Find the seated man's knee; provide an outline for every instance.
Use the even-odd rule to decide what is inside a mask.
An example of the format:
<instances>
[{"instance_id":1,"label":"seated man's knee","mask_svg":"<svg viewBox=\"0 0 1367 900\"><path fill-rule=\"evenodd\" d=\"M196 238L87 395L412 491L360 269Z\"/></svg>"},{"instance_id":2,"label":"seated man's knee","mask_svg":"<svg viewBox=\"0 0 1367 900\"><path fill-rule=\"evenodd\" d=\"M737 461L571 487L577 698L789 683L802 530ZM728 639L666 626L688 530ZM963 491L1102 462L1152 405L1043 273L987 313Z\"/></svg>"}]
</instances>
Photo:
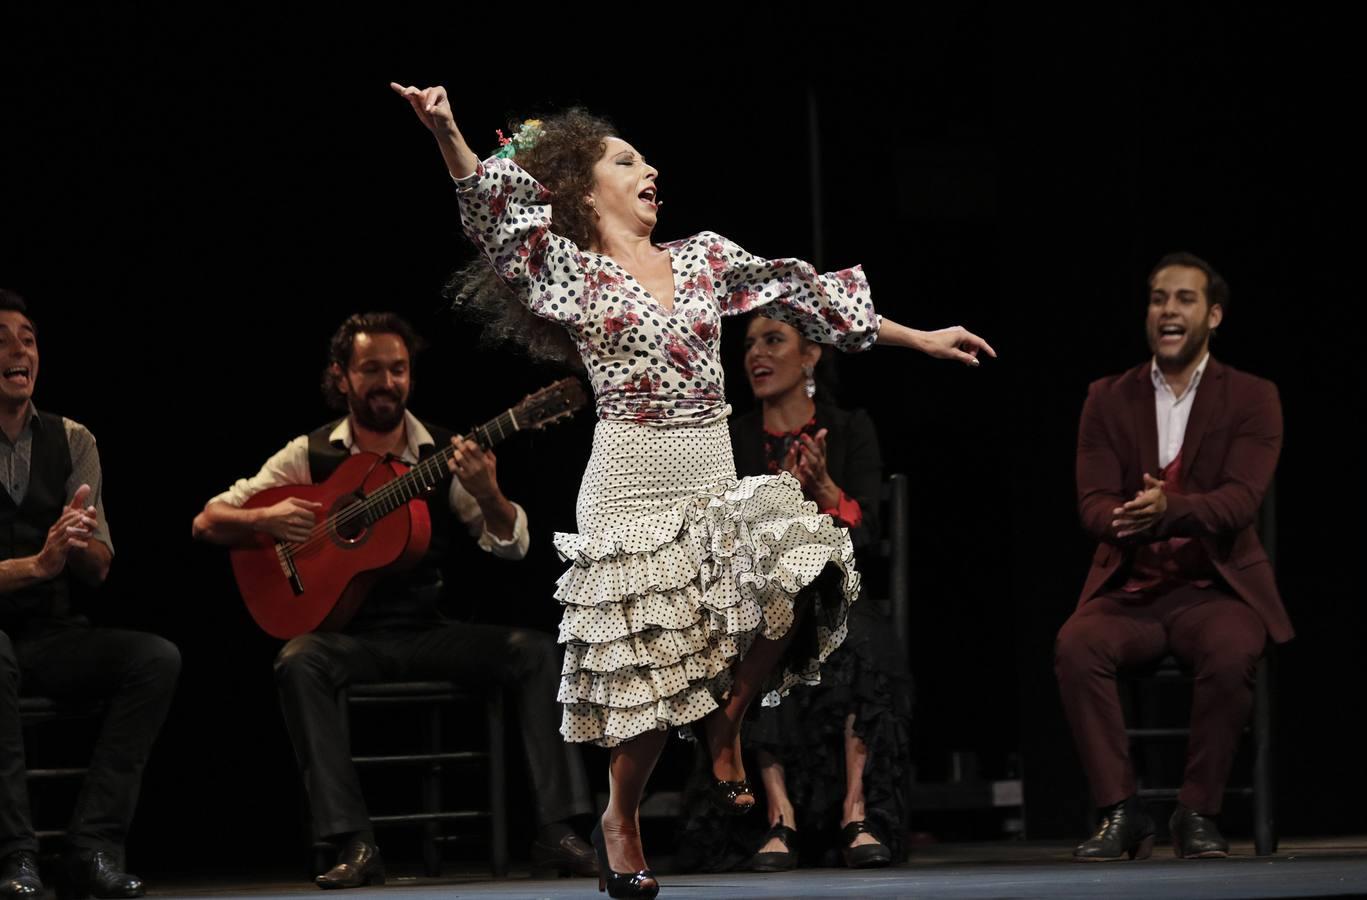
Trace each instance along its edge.
<instances>
[{"instance_id":1,"label":"seated man's knee","mask_svg":"<svg viewBox=\"0 0 1367 900\"><path fill-rule=\"evenodd\" d=\"M1056 637L1054 649L1054 665L1056 676L1060 682L1092 670L1101 654L1094 634L1086 626L1086 622L1075 617L1069 619L1062 627Z\"/></svg>"},{"instance_id":2,"label":"seated man's knee","mask_svg":"<svg viewBox=\"0 0 1367 900\"><path fill-rule=\"evenodd\" d=\"M325 643L317 634L309 633L291 638L277 655L274 664L274 672L277 684L281 686L300 679L315 678L327 670L330 657Z\"/></svg>"},{"instance_id":3,"label":"seated man's knee","mask_svg":"<svg viewBox=\"0 0 1367 900\"><path fill-rule=\"evenodd\" d=\"M546 633L530 629L513 629L508 634L506 646L517 668L523 671L532 672L549 669L558 673L558 647L553 637Z\"/></svg>"},{"instance_id":4,"label":"seated man's knee","mask_svg":"<svg viewBox=\"0 0 1367 900\"><path fill-rule=\"evenodd\" d=\"M140 647L141 661L142 667L156 675L158 680L173 685L181 672L182 658L178 647L170 641L157 635L147 635Z\"/></svg>"}]
</instances>

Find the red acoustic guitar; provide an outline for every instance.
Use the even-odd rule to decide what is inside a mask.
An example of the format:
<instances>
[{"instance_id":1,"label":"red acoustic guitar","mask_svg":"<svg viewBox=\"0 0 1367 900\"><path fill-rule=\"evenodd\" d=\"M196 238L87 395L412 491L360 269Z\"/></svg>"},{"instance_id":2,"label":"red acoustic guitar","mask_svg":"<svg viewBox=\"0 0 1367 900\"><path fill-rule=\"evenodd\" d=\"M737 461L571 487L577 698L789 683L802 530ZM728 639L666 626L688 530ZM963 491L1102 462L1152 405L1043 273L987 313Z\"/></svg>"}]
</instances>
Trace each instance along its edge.
<instances>
[{"instance_id":1,"label":"red acoustic guitar","mask_svg":"<svg viewBox=\"0 0 1367 900\"><path fill-rule=\"evenodd\" d=\"M293 496L323 505L311 536L302 543L285 542L260 534L253 543L232 549L230 556L236 582L252 617L271 636L286 639L314 630L340 630L354 615L379 576L412 567L426 554L431 538L430 518L423 497L445 479L455 447L449 445L411 468L393 459L370 453L353 454L323 484L282 486L261 491L244 503L244 508L265 508ZM588 402L579 380L568 377L534 393L513 408L472 431L469 437L487 449L519 431L540 428L570 415Z\"/></svg>"}]
</instances>

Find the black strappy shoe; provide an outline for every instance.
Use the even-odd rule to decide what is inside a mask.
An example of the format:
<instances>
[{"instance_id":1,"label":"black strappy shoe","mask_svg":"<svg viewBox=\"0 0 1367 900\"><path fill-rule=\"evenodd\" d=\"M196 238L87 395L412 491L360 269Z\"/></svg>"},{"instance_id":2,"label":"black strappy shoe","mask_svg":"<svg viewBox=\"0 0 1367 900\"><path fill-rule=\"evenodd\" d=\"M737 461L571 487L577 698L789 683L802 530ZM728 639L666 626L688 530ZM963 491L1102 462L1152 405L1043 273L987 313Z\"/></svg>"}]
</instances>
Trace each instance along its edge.
<instances>
[{"instance_id":1,"label":"black strappy shoe","mask_svg":"<svg viewBox=\"0 0 1367 900\"><path fill-rule=\"evenodd\" d=\"M780 840L785 848L782 852L777 851L757 852L751 859L748 866L750 870L760 872L774 872L791 870L797 867L799 854L793 849L797 836L796 831L780 822L772 826L762 839L760 846L764 846L774 839Z\"/></svg>"},{"instance_id":2,"label":"black strappy shoe","mask_svg":"<svg viewBox=\"0 0 1367 900\"><path fill-rule=\"evenodd\" d=\"M738 781L727 781L716 778L711 785L708 792L708 798L715 807L724 813L731 815L742 815L750 811L755 805L754 792L747 779L742 779ZM748 804L740 804L736 802L740 796L749 795L753 800Z\"/></svg>"},{"instance_id":3,"label":"black strappy shoe","mask_svg":"<svg viewBox=\"0 0 1367 900\"><path fill-rule=\"evenodd\" d=\"M623 898L648 900L657 896L660 888L659 883L651 870L646 869L633 873L619 873L609 868L605 839L600 820L591 834L591 841L596 851L599 863L599 878L598 885L600 893L606 890L610 897L619 900Z\"/></svg>"},{"instance_id":4,"label":"black strappy shoe","mask_svg":"<svg viewBox=\"0 0 1367 900\"><path fill-rule=\"evenodd\" d=\"M881 843L850 846L860 833L866 833L877 837L863 820L849 822L841 831L841 853L848 868L868 868L888 866L893 858L887 847Z\"/></svg>"}]
</instances>

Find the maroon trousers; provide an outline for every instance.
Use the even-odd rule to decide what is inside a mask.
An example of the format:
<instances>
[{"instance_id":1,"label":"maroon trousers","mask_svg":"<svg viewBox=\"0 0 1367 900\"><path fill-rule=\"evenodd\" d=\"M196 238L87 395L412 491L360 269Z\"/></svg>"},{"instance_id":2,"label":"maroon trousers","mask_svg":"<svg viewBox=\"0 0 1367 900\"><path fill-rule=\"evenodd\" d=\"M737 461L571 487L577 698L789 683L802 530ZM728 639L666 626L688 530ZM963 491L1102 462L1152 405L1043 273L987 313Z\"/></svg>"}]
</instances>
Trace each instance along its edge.
<instances>
[{"instance_id":1,"label":"maroon trousers","mask_svg":"<svg viewBox=\"0 0 1367 900\"><path fill-rule=\"evenodd\" d=\"M1189 742L1183 783L1178 801L1205 816L1219 813L1237 743L1252 706L1255 667L1268 637L1262 620L1248 605L1219 587L1184 586L1155 597L1114 591L1099 595L1078 608L1060 630L1055 647L1055 669L1065 710L1097 806L1109 806L1136 793L1136 785L1116 679L1117 670L1152 662L1170 653L1192 669L1195 678Z\"/></svg>"}]
</instances>

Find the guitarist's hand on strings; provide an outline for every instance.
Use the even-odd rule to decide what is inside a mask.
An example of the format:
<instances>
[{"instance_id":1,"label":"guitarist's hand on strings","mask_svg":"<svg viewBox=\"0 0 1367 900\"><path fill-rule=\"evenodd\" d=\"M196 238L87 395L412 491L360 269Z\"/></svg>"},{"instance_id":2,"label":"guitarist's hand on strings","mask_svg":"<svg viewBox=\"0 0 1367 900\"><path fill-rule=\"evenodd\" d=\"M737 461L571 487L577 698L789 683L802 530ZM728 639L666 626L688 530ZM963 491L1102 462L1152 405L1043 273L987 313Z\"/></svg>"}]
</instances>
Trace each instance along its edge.
<instances>
[{"instance_id":1,"label":"guitarist's hand on strings","mask_svg":"<svg viewBox=\"0 0 1367 900\"><path fill-rule=\"evenodd\" d=\"M478 501L486 501L499 496L496 471L496 458L492 450L484 450L474 441L459 437L452 437L452 444L456 448L452 458L448 462L448 466L464 488Z\"/></svg>"},{"instance_id":2,"label":"guitarist's hand on strings","mask_svg":"<svg viewBox=\"0 0 1367 900\"><path fill-rule=\"evenodd\" d=\"M315 510L321 509L323 504L292 497L268 507L261 509L256 524L256 529L269 534L279 540L297 543L302 543L310 537L316 521Z\"/></svg>"}]
</instances>

